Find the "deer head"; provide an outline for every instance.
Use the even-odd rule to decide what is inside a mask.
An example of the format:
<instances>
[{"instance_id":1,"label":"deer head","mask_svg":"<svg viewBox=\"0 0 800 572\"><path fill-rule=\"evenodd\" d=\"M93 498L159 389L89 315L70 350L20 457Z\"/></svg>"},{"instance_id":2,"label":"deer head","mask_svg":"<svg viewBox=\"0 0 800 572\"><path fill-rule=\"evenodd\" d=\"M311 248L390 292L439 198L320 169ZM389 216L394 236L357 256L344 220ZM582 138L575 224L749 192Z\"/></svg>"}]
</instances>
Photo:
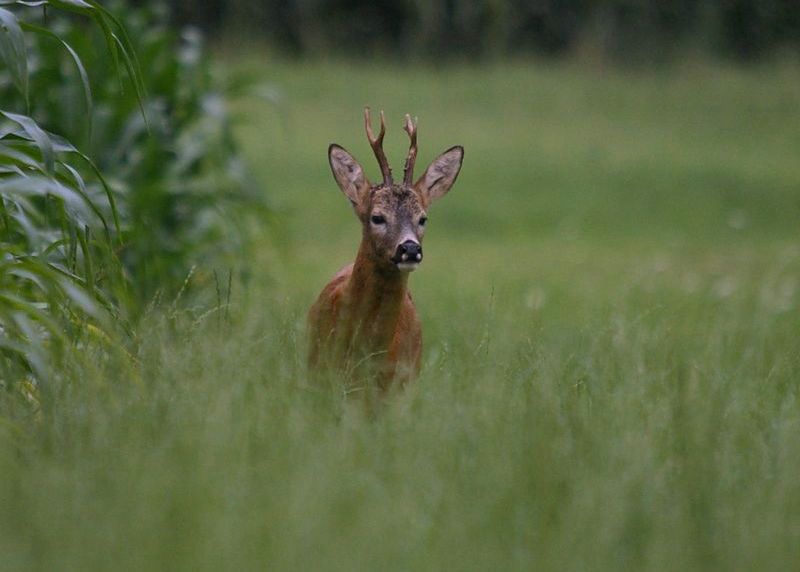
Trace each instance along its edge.
<instances>
[{"instance_id":1,"label":"deer head","mask_svg":"<svg viewBox=\"0 0 800 572\"><path fill-rule=\"evenodd\" d=\"M383 181L374 185L368 180L361 165L352 155L339 145L333 143L329 148L329 160L334 177L341 190L350 201L363 227L362 251L373 259L378 268L390 271L410 272L416 269L422 260L422 241L427 220L427 210L430 204L447 193L455 182L461 167L464 151L461 146L452 147L437 157L416 182L412 182L417 150L417 124L406 114L404 128L410 139L410 145L404 168L403 183L394 182L390 166L383 150L383 141L386 130L384 114L380 113L381 125L378 137L373 134L369 108L365 108L365 126L368 139L380 167Z\"/></svg>"}]
</instances>

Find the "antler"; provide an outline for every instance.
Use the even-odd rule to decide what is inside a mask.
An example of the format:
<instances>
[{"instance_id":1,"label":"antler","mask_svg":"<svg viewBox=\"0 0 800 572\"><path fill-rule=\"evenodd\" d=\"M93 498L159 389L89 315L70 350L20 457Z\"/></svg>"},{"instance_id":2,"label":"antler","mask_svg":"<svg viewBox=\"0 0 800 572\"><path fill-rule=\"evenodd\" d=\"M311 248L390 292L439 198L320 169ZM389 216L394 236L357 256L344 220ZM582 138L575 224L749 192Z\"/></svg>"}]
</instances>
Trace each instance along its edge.
<instances>
[{"instance_id":1,"label":"antler","mask_svg":"<svg viewBox=\"0 0 800 572\"><path fill-rule=\"evenodd\" d=\"M413 182L413 173L417 152L417 129L416 120L412 121L410 115L406 113L404 130L408 133L410 140L410 145L404 168L404 186L410 186Z\"/></svg>"},{"instance_id":2,"label":"antler","mask_svg":"<svg viewBox=\"0 0 800 572\"><path fill-rule=\"evenodd\" d=\"M371 126L370 108L366 106L364 111L365 119L365 124L367 137L380 166L383 177L383 185L390 188L393 182L390 168L382 146L386 128L384 115L383 111L380 112L381 124L380 132L377 138L374 135Z\"/></svg>"}]
</instances>

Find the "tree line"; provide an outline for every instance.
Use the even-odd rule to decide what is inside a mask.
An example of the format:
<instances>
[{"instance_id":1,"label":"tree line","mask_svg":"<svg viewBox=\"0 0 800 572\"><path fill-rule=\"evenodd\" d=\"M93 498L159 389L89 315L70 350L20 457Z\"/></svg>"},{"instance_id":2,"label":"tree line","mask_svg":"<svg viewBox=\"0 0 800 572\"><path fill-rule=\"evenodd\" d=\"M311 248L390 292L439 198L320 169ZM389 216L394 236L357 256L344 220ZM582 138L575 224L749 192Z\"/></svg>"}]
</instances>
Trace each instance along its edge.
<instances>
[{"instance_id":1,"label":"tree line","mask_svg":"<svg viewBox=\"0 0 800 572\"><path fill-rule=\"evenodd\" d=\"M500 56L528 53L559 56L580 51L594 51L600 56L623 60L663 60L687 50L748 61L789 51L797 54L800 43L800 3L795 0L260 0L175 0L170 3L175 21L182 24L193 24L218 35L227 31L245 32L292 54L309 55L334 53L397 56L448 56L464 58Z\"/></svg>"}]
</instances>

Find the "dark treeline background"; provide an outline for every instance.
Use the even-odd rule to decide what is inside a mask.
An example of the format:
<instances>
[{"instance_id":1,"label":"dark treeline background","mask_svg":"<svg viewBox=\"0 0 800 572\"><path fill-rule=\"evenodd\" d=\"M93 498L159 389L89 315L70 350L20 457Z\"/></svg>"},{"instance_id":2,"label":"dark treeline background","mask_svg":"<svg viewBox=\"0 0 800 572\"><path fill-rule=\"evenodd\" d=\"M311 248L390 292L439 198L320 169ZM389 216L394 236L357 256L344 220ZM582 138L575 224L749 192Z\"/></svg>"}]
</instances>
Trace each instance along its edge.
<instances>
[{"instance_id":1,"label":"dark treeline background","mask_svg":"<svg viewBox=\"0 0 800 572\"><path fill-rule=\"evenodd\" d=\"M294 54L332 53L474 57L528 53L559 55L582 51L623 61L658 61L688 50L746 60L787 52L800 52L800 1L794 0L254 0L172 0L173 16L179 24L196 24L212 34L248 35Z\"/></svg>"}]
</instances>

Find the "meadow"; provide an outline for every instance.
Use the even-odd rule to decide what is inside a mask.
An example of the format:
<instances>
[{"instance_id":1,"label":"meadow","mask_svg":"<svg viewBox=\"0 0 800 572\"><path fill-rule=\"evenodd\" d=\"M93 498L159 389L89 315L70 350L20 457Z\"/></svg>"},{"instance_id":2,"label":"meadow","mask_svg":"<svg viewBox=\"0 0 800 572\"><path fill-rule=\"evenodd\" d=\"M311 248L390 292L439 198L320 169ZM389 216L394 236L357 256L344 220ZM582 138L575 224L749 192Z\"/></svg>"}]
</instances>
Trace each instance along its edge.
<instances>
[{"instance_id":1,"label":"meadow","mask_svg":"<svg viewBox=\"0 0 800 572\"><path fill-rule=\"evenodd\" d=\"M134 367L99 353L82 357L96 366L82 378L61 380L30 419L21 413L0 428L0 570L282 569L401 570L787 570L800 563L800 68L790 63L745 68L699 63L658 71L617 71L580 64L535 62L447 66L282 61L258 52L217 62L255 72L284 94L277 108L248 98L237 102L237 137L274 210L243 266L246 278L232 282L230 309L215 311L189 279L185 298L155 304L138 327ZM465 165L452 192L430 210L423 267L410 280L425 335L424 364L420 380L371 419L344 399L336 383L321 388L306 383L304 314L326 281L355 255L360 229L326 164L327 145L336 141L357 156L374 178L378 173L363 132L363 105L388 113L387 153L398 171L408 141L400 128L403 113L419 116L420 166L455 143L465 146Z\"/></svg>"}]
</instances>

